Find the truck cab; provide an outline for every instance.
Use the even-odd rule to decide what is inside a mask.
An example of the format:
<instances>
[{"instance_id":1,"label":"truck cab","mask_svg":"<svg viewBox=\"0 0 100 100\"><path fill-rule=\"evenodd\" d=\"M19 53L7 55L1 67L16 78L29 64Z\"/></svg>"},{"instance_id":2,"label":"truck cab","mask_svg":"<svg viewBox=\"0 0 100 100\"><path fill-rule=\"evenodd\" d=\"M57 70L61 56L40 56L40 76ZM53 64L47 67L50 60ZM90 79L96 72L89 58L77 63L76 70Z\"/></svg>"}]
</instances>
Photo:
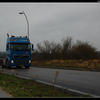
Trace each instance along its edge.
<instances>
[{"instance_id":1,"label":"truck cab","mask_svg":"<svg viewBox=\"0 0 100 100\"><path fill-rule=\"evenodd\" d=\"M25 68L29 68L31 65L32 60L31 57L31 50L33 50L33 44L31 44L29 38L26 37L28 36L22 37L23 36L18 37L12 36L10 38L8 34L6 45L6 56L7 54L6 58L6 62L5 66L6 68L10 68L12 66L20 67L24 66Z\"/></svg>"}]
</instances>

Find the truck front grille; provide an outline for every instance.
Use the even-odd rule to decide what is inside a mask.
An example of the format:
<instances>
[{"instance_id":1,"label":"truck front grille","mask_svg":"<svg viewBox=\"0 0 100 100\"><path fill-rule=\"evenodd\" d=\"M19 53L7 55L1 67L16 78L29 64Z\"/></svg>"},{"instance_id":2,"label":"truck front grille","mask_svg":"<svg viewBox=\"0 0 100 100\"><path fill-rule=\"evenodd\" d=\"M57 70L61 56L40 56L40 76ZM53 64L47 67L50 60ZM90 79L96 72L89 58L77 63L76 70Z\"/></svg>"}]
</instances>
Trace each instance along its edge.
<instances>
[{"instance_id":1,"label":"truck front grille","mask_svg":"<svg viewBox=\"0 0 100 100\"><path fill-rule=\"evenodd\" d=\"M14 58L29 58L29 55L14 55Z\"/></svg>"},{"instance_id":2,"label":"truck front grille","mask_svg":"<svg viewBox=\"0 0 100 100\"><path fill-rule=\"evenodd\" d=\"M15 64L19 64L17 65L22 64L28 64L28 60L15 60Z\"/></svg>"}]
</instances>

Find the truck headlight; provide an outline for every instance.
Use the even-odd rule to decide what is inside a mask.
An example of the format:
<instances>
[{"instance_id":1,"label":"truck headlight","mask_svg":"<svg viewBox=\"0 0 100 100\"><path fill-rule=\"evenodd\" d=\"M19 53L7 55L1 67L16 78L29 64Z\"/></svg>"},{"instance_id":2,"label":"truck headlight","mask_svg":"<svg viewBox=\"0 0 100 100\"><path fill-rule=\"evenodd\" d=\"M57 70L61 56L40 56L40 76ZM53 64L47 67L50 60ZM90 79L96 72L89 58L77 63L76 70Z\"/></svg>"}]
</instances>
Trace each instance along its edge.
<instances>
[{"instance_id":1,"label":"truck headlight","mask_svg":"<svg viewBox=\"0 0 100 100\"><path fill-rule=\"evenodd\" d=\"M31 63L31 60L29 60L29 63Z\"/></svg>"},{"instance_id":2,"label":"truck headlight","mask_svg":"<svg viewBox=\"0 0 100 100\"><path fill-rule=\"evenodd\" d=\"M12 59L11 61L12 65L14 62Z\"/></svg>"}]
</instances>

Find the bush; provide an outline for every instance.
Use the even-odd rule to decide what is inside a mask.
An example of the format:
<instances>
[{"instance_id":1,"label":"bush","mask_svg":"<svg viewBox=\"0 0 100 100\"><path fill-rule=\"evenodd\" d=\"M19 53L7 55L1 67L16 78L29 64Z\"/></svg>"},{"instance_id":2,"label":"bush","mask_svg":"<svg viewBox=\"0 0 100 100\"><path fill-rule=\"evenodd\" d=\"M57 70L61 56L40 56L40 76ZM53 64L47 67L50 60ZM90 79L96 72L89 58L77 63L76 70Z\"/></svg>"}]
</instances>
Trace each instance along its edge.
<instances>
[{"instance_id":1,"label":"bush","mask_svg":"<svg viewBox=\"0 0 100 100\"><path fill-rule=\"evenodd\" d=\"M96 52L96 48L91 45L90 46L88 42L83 42L79 40L78 39L75 45L73 45L72 49L73 47L73 57L77 59L82 59L86 60L98 58L98 54Z\"/></svg>"},{"instance_id":2,"label":"bush","mask_svg":"<svg viewBox=\"0 0 100 100\"><path fill-rule=\"evenodd\" d=\"M72 37L65 37L67 38L63 38L60 43L58 43L54 42L54 40L50 42L47 40L43 41L43 43L39 43L37 44L37 48L33 54L32 55L32 59L45 60L51 60L56 59L63 60L74 59L78 59L76 60L81 59L87 60L92 59L97 59L98 57L98 53L96 52L96 48L91 45L87 42L82 41L80 40L76 40L76 43L74 43Z\"/></svg>"}]
</instances>

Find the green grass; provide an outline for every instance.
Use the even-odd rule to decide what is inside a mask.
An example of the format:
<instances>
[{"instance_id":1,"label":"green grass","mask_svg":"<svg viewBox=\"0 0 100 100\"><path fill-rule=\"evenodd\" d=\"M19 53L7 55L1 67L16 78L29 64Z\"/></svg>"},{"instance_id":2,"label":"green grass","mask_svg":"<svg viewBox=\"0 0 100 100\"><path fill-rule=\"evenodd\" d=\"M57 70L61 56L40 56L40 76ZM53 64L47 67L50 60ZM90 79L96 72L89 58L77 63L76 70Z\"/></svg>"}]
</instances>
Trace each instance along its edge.
<instances>
[{"instance_id":1,"label":"green grass","mask_svg":"<svg viewBox=\"0 0 100 100\"><path fill-rule=\"evenodd\" d=\"M51 87L47 85L42 85L38 84L33 80L22 79L18 78L13 75L5 74L0 73L0 88L1 86L3 90L8 93L14 97L76 97L75 95L67 94L65 92L57 90L53 87ZM77 96L80 97L90 97L87 95L80 95L82 96Z\"/></svg>"}]
</instances>

